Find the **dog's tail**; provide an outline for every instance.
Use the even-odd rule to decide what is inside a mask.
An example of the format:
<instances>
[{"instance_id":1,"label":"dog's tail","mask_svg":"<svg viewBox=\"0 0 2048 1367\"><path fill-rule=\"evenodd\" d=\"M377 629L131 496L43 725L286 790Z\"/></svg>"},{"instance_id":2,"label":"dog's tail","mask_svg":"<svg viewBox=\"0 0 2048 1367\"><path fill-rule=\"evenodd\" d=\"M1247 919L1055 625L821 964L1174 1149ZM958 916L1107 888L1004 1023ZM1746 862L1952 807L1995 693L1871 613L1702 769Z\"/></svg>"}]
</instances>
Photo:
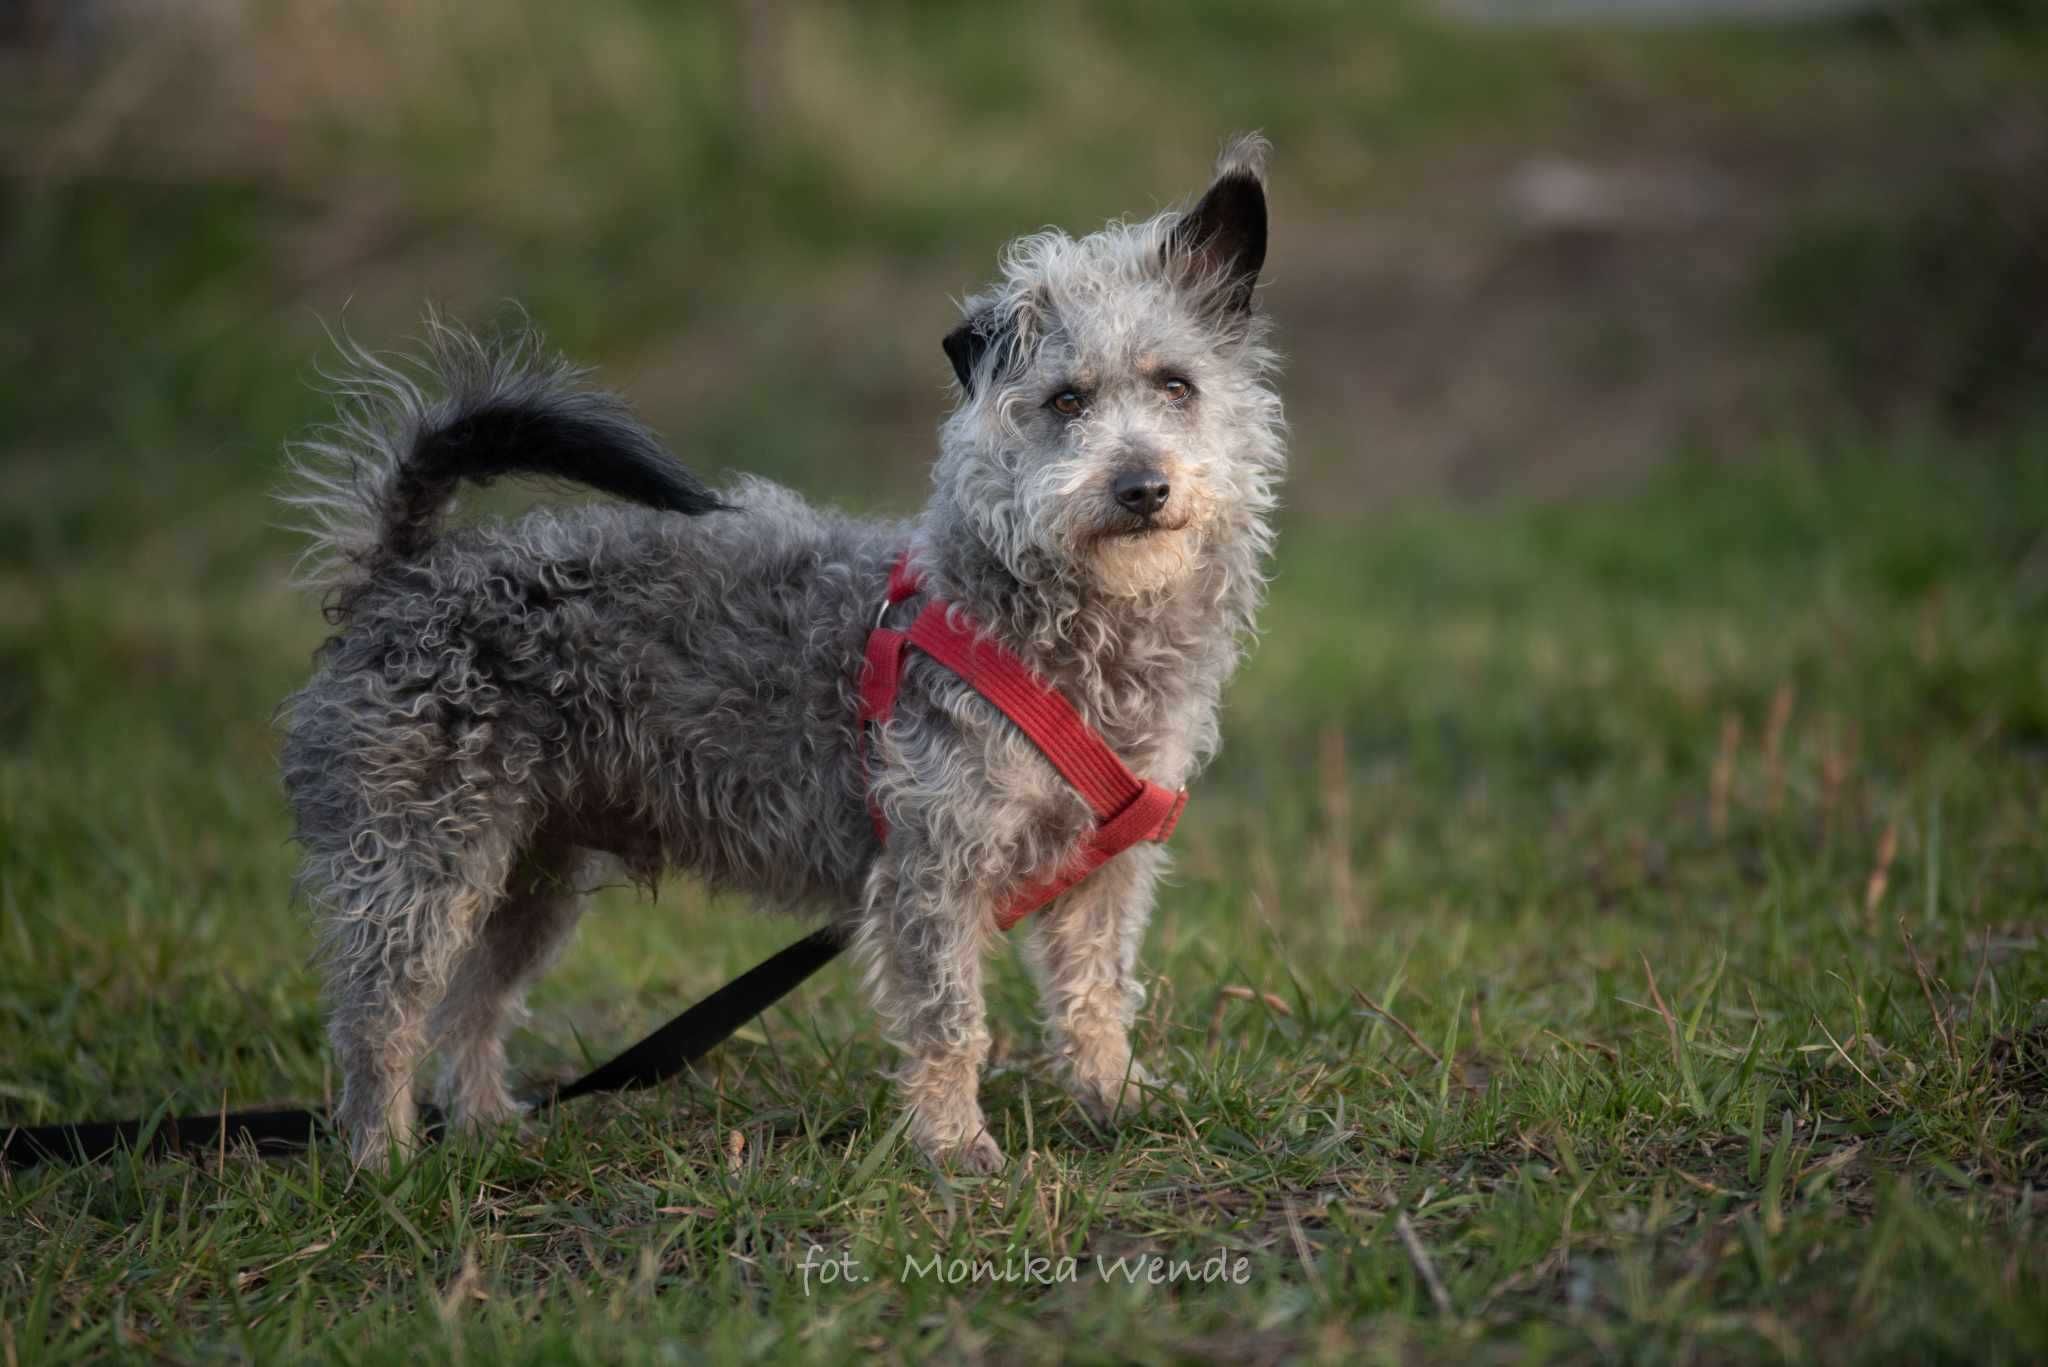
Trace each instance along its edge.
<instances>
[{"instance_id":1,"label":"dog's tail","mask_svg":"<svg viewBox=\"0 0 2048 1367\"><path fill-rule=\"evenodd\" d=\"M531 330L488 341L429 315L425 355L393 362L342 340L345 369L329 378L340 408L336 420L288 450L294 484L281 499L308 517L311 544L300 566L300 580L327 595L332 610L345 614L349 599L384 566L417 557L433 543L458 484L523 474L572 481L640 504L695 515L728 507L675 458L616 395L584 386L582 373L549 352Z\"/></svg>"}]
</instances>

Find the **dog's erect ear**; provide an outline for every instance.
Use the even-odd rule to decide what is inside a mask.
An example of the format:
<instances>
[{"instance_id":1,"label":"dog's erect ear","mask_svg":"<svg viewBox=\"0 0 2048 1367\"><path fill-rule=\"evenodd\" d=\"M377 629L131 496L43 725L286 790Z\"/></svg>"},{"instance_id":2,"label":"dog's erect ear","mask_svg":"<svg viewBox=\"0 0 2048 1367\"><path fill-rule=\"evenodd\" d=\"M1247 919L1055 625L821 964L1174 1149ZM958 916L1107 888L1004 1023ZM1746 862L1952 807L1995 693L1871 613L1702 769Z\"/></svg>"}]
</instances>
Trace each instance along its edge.
<instances>
[{"instance_id":1,"label":"dog's erect ear","mask_svg":"<svg viewBox=\"0 0 2048 1367\"><path fill-rule=\"evenodd\" d=\"M1015 340L1015 321L1000 317L994 308L983 308L947 334L942 344L963 389L971 396L975 390L975 379L984 358L992 351L999 352L995 369L1001 369L1006 355Z\"/></svg>"},{"instance_id":2,"label":"dog's erect ear","mask_svg":"<svg viewBox=\"0 0 2048 1367\"><path fill-rule=\"evenodd\" d=\"M1224 311L1239 314L1248 311L1267 248L1267 211L1264 184L1265 141L1254 136L1233 140L1220 160L1216 179L1197 204L1176 224L1167 250L1169 259L1188 282L1214 287Z\"/></svg>"}]
</instances>

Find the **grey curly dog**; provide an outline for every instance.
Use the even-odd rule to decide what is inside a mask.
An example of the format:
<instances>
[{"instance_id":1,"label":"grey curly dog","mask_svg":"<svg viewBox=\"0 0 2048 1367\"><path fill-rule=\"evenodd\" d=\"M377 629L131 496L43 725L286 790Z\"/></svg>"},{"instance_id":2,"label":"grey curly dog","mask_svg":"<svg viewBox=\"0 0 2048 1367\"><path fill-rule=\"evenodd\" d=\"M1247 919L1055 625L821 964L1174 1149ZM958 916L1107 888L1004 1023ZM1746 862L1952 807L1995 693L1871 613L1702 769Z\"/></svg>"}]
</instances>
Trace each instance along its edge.
<instances>
[{"instance_id":1,"label":"grey curly dog","mask_svg":"<svg viewBox=\"0 0 2048 1367\"><path fill-rule=\"evenodd\" d=\"M782 907L838 918L859 952L886 1034L905 1054L897 1079L915 1140L935 1162L988 1172L1004 1163L977 1100L987 1046L982 967L1004 891L1060 869L1093 823L1092 812L1015 725L944 667L912 656L894 717L859 750L855 707L864 646L893 565L906 548L928 591L954 604L1058 688L1137 775L1182 786L1218 749L1218 704L1259 605L1284 452L1282 412L1254 289L1265 252L1264 141L1247 136L1226 147L1213 184L1193 207L1075 238L1050 230L1016 240L945 345L960 387L942 428L930 502L911 522L855 521L753 477L714 493L679 464L615 397L589 389L530 339L488 345L434 321L427 360L409 369L351 350L338 421L295 449L294 503L312 520L311 573L334 625L311 681L284 704L283 771L304 856L300 885L319 917L342 1093L336 1116L358 1164L381 1165L416 1140L413 1073L430 1047L443 1059L442 1099L457 1124L483 1128L515 1116L501 1039L526 987L577 921L580 891L606 864L647 882L674 868ZM1150 843L1127 850L1031 919L1029 949L1064 1082L1104 1122L1140 1103L1151 1078L1132 1058L1127 1033L1143 994L1134 965L1165 857ZM509 474L567 478L626 500L442 531L457 484ZM870 822L870 798L888 821L886 846Z\"/></svg>"}]
</instances>

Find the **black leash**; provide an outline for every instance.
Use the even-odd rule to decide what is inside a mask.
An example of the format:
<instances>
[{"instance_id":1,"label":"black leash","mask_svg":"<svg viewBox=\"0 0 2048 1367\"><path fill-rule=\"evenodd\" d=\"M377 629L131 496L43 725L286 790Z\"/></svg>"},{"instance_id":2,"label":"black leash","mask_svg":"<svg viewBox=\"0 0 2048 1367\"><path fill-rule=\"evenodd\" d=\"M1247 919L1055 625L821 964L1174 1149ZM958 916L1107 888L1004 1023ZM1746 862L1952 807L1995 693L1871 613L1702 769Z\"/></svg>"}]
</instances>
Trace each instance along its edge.
<instances>
[{"instance_id":1,"label":"black leash","mask_svg":"<svg viewBox=\"0 0 2048 1367\"><path fill-rule=\"evenodd\" d=\"M681 1072L832 960L844 947L838 931L830 925L790 945L686 1010L615 1058L570 1083L531 1098L540 1103L565 1101L596 1093L635 1090L655 1085ZM171 1152L250 1145L263 1154L308 1148L328 1122L325 1108L288 1108L217 1112L158 1119L44 1125L9 1129L0 1145L0 1167L28 1167L43 1163L88 1163L131 1150L151 1157ZM441 1137L446 1121L436 1107L425 1107L420 1130L431 1142Z\"/></svg>"}]
</instances>

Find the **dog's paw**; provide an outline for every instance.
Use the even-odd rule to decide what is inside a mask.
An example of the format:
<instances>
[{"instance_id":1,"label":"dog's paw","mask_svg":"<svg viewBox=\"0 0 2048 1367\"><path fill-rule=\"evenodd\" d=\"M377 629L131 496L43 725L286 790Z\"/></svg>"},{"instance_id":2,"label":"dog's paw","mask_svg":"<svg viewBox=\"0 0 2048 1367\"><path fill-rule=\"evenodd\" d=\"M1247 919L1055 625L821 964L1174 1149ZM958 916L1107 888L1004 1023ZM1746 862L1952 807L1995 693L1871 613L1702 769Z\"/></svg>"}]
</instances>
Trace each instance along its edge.
<instances>
[{"instance_id":1,"label":"dog's paw","mask_svg":"<svg viewBox=\"0 0 2048 1367\"><path fill-rule=\"evenodd\" d=\"M990 1134L983 1129L972 1139L962 1144L947 1147L931 1154L934 1163L943 1170L978 1175L991 1175L1002 1171L1007 1163L1006 1155Z\"/></svg>"},{"instance_id":2,"label":"dog's paw","mask_svg":"<svg viewBox=\"0 0 2048 1367\"><path fill-rule=\"evenodd\" d=\"M355 1172L374 1177L383 1177L389 1173L393 1165L393 1151L389 1145L381 1141L373 1144L358 1144L352 1140L349 1145L350 1166Z\"/></svg>"},{"instance_id":3,"label":"dog's paw","mask_svg":"<svg viewBox=\"0 0 2048 1367\"><path fill-rule=\"evenodd\" d=\"M1133 1062L1126 1071L1094 1079L1077 1077L1073 1081L1073 1095L1092 1121L1103 1129L1112 1130L1169 1098L1185 1098L1184 1088L1162 1082L1141 1065Z\"/></svg>"},{"instance_id":4,"label":"dog's paw","mask_svg":"<svg viewBox=\"0 0 2048 1367\"><path fill-rule=\"evenodd\" d=\"M398 1137L388 1131L351 1131L346 1135L351 1168L358 1173L380 1178L388 1176L404 1167L419 1154L422 1142L420 1136L410 1133Z\"/></svg>"},{"instance_id":5,"label":"dog's paw","mask_svg":"<svg viewBox=\"0 0 2048 1367\"><path fill-rule=\"evenodd\" d=\"M472 1138L488 1138L508 1133L523 1141L536 1134L536 1127L530 1118L533 1107L506 1096L490 1099L487 1103L456 1107L450 1117L449 1128L451 1134Z\"/></svg>"},{"instance_id":6,"label":"dog's paw","mask_svg":"<svg viewBox=\"0 0 2048 1367\"><path fill-rule=\"evenodd\" d=\"M910 1137L927 1159L942 1170L987 1174L1002 1169L1005 1157L993 1138L976 1097L979 1054L937 1054L912 1060L898 1080L908 1112Z\"/></svg>"}]
</instances>

